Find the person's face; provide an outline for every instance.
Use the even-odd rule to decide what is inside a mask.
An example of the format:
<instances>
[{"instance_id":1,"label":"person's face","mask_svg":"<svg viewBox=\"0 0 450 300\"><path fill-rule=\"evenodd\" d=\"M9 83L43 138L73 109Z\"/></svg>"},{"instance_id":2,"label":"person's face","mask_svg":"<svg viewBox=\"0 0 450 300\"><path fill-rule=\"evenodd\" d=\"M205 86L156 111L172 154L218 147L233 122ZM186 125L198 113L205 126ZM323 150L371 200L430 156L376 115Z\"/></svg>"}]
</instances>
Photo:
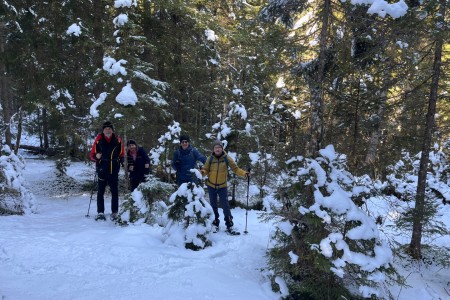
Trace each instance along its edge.
<instances>
[{"instance_id":1,"label":"person's face","mask_svg":"<svg viewBox=\"0 0 450 300\"><path fill-rule=\"evenodd\" d=\"M135 144L129 144L128 147L129 150L132 151L136 151L136 147L137 148Z\"/></svg>"},{"instance_id":2,"label":"person's face","mask_svg":"<svg viewBox=\"0 0 450 300\"><path fill-rule=\"evenodd\" d=\"M108 137L112 137L111 136L113 132L112 128L108 127L105 127L103 130L104 135Z\"/></svg>"},{"instance_id":3,"label":"person's face","mask_svg":"<svg viewBox=\"0 0 450 300\"><path fill-rule=\"evenodd\" d=\"M182 140L181 143L182 148L185 150L189 147L189 142L186 140Z\"/></svg>"},{"instance_id":4,"label":"person's face","mask_svg":"<svg viewBox=\"0 0 450 300\"><path fill-rule=\"evenodd\" d=\"M220 156L222 154L223 148L221 146L217 145L215 146L214 146L213 150L215 155L218 156Z\"/></svg>"}]
</instances>

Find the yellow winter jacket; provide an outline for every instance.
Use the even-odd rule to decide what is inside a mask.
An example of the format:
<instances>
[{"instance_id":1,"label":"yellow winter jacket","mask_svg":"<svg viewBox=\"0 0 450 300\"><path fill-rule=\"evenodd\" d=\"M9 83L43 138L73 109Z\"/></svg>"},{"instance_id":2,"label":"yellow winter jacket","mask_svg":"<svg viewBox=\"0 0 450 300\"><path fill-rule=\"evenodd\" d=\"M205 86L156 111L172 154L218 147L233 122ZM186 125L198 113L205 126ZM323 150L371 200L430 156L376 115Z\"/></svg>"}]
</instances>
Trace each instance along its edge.
<instances>
[{"instance_id":1,"label":"yellow winter jacket","mask_svg":"<svg viewBox=\"0 0 450 300\"><path fill-rule=\"evenodd\" d=\"M224 151L220 157L217 157L213 154L211 154L212 158L207 158L206 162L201 171L203 176L208 175L208 180L207 178L206 184L209 186L217 189L227 187L227 173L228 175L227 165L225 161L225 156L227 156L228 164L232 171L237 175L241 177L245 177L246 173L243 169L240 169L232 158Z\"/></svg>"}]
</instances>

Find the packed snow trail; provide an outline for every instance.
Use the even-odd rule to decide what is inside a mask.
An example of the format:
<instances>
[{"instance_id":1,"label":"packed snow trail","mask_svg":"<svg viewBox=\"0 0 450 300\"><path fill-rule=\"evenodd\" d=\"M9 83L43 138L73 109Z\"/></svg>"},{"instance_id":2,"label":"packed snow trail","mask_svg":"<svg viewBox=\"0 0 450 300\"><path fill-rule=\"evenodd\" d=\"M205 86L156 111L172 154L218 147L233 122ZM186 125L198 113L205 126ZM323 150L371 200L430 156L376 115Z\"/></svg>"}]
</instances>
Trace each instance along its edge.
<instances>
[{"instance_id":1,"label":"packed snow trail","mask_svg":"<svg viewBox=\"0 0 450 300\"><path fill-rule=\"evenodd\" d=\"M193 251L164 244L163 228L146 224L121 227L110 221L96 222L94 218L96 212L95 194L91 205L90 218L85 217L89 204L90 192L74 194L55 194L54 162L42 160L29 160L24 174L31 190L35 195L39 210L36 214L0 217L0 295L2 300L19 299L154 299L278 299L279 295L271 291L270 284L260 271L265 265L265 254L268 244L271 225L259 222L256 211L250 211L248 216L249 234L236 237L219 232L211 236L213 246L200 251ZM75 178L85 177L87 167L81 163L70 167L68 173ZM245 210L233 209L235 225L239 230L245 223ZM109 194L105 196L106 213L110 212Z\"/></svg>"}]
</instances>

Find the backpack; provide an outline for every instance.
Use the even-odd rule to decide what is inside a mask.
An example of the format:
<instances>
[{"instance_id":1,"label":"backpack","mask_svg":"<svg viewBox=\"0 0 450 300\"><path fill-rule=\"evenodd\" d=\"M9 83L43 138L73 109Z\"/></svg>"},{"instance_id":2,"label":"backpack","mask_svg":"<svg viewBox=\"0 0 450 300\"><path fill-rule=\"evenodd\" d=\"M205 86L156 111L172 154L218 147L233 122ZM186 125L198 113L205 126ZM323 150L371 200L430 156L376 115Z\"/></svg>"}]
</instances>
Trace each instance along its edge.
<instances>
[{"instance_id":1,"label":"backpack","mask_svg":"<svg viewBox=\"0 0 450 300\"><path fill-rule=\"evenodd\" d=\"M226 162L227 169L228 171L229 164L227 155L225 155L224 158L225 164ZM213 156L211 155L210 154L210 158L209 162L211 166L213 160Z\"/></svg>"}]
</instances>

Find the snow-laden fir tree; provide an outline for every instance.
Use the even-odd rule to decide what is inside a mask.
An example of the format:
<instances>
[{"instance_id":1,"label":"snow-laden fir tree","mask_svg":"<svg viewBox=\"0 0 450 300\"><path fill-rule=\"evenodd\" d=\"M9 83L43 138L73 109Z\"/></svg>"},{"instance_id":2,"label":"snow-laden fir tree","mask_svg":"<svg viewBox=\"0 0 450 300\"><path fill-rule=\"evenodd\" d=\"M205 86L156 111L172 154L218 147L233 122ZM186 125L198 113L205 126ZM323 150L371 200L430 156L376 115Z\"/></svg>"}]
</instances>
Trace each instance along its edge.
<instances>
[{"instance_id":1,"label":"snow-laden fir tree","mask_svg":"<svg viewBox=\"0 0 450 300\"><path fill-rule=\"evenodd\" d=\"M35 210L35 202L33 194L27 189L24 186L25 181L22 175L22 172L25 167L24 161L12 152L9 146L3 145L0 151L0 215L22 214L32 212Z\"/></svg>"},{"instance_id":2,"label":"snow-laden fir tree","mask_svg":"<svg viewBox=\"0 0 450 300\"><path fill-rule=\"evenodd\" d=\"M279 197L282 203L273 210L272 216L279 221L272 241L273 245L269 251L269 265L273 272L274 281L279 287L286 286L289 290L288 294L295 299L334 299L360 297L371 297L384 298L383 287L387 279L386 275L393 271L390 265L392 253L386 242L381 239L375 220L362 209L365 199L374 192L373 184L368 177L356 178L346 170L346 157L335 152L333 145L319 151L319 156L315 159L295 157L288 161L289 171L280 175L280 188Z\"/></svg>"},{"instance_id":3,"label":"snow-laden fir tree","mask_svg":"<svg viewBox=\"0 0 450 300\"><path fill-rule=\"evenodd\" d=\"M166 181L172 182L172 174L171 159L170 155L172 154L170 150L171 145L179 143L178 139L181 132L181 128L179 123L173 120L173 124L168 126L169 131L160 136L158 140L159 144L153 148L149 152L150 159L152 165L157 167L156 173L158 177Z\"/></svg>"},{"instance_id":4,"label":"snow-laden fir tree","mask_svg":"<svg viewBox=\"0 0 450 300\"><path fill-rule=\"evenodd\" d=\"M450 202L450 188L449 165L445 152L441 151L439 145L435 144L433 149L429 154L429 163L427 175L425 194L425 209L421 217L422 223L422 231L424 248L423 255L426 257L431 255L435 261L439 261L448 267L449 250L448 247L443 249L433 249L424 246L429 245L428 241L439 236L445 236L449 234L449 231L443 223L437 220L436 216L445 212L445 207L446 203ZM390 211L384 215L382 220L400 235L405 235L405 238L409 237L412 231L413 213L415 206L420 159L421 153L412 156L405 150L402 157L396 164L389 167L390 172L387 176L387 180L380 189L388 197L389 203ZM397 245L400 247L406 246L404 245Z\"/></svg>"},{"instance_id":5,"label":"snow-laden fir tree","mask_svg":"<svg viewBox=\"0 0 450 300\"><path fill-rule=\"evenodd\" d=\"M191 183L183 183L178 189L170 198L171 204L168 211L168 215L169 221L165 230L167 237L166 243L173 244L179 246L184 245L185 249L200 250L212 245L209 236L211 233L212 223L214 216L212 208L205 198L205 194L202 187L190 182Z\"/></svg>"},{"instance_id":6,"label":"snow-laden fir tree","mask_svg":"<svg viewBox=\"0 0 450 300\"><path fill-rule=\"evenodd\" d=\"M167 218L166 216L169 202L167 200L174 191L175 190L174 185L168 183L162 182L157 178L151 175L149 175L146 181L142 183L131 193L126 195L125 200L120 206L119 211L119 215L120 217L117 222L122 225L126 225L132 223L145 223L153 225L157 223L161 226L165 226L167 222Z\"/></svg>"}]
</instances>

